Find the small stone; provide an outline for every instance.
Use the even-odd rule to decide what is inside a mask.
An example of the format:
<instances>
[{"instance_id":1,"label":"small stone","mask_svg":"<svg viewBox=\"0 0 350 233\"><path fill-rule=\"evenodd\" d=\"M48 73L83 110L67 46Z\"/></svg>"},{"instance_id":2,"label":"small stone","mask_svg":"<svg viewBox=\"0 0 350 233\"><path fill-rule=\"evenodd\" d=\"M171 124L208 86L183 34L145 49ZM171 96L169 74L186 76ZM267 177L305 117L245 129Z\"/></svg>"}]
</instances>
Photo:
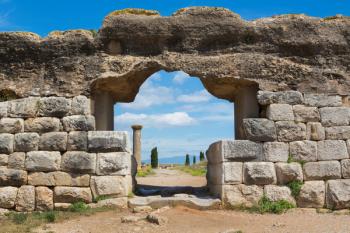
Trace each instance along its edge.
<instances>
[{"instance_id":1,"label":"small stone","mask_svg":"<svg viewBox=\"0 0 350 233\"><path fill-rule=\"evenodd\" d=\"M58 118L46 117L41 117L39 118L30 118L24 121L24 131L27 132L36 132L41 134L44 133L51 132L55 132L60 131L61 124L59 119Z\"/></svg>"},{"instance_id":2,"label":"small stone","mask_svg":"<svg viewBox=\"0 0 350 233\"><path fill-rule=\"evenodd\" d=\"M27 172L22 170L11 169L4 167L0 167L0 186L19 186L23 185L27 183Z\"/></svg>"},{"instance_id":3,"label":"small stone","mask_svg":"<svg viewBox=\"0 0 350 233\"><path fill-rule=\"evenodd\" d=\"M323 180L336 179L340 179L341 177L341 167L339 162L337 161L321 161L319 162L309 162L305 164L303 168L304 174L304 179L308 181L309 180Z\"/></svg>"},{"instance_id":4,"label":"small stone","mask_svg":"<svg viewBox=\"0 0 350 233\"><path fill-rule=\"evenodd\" d=\"M36 97L29 97L31 98L27 98L10 101L8 103L8 116L14 118L14 117L25 118L29 118L34 117L37 115L38 107L38 102L40 98Z\"/></svg>"},{"instance_id":5,"label":"small stone","mask_svg":"<svg viewBox=\"0 0 350 233\"><path fill-rule=\"evenodd\" d=\"M122 216L121 218L121 222L124 223L135 223L144 219L145 219L144 217L135 215L131 215L127 216Z\"/></svg>"},{"instance_id":6,"label":"small stone","mask_svg":"<svg viewBox=\"0 0 350 233\"><path fill-rule=\"evenodd\" d=\"M53 202L53 191L50 189L46 187L36 187L35 191L36 195L36 210L39 211L44 211L53 210L54 207Z\"/></svg>"},{"instance_id":7,"label":"small stone","mask_svg":"<svg viewBox=\"0 0 350 233\"><path fill-rule=\"evenodd\" d=\"M309 208L321 208L324 206L325 202L325 185L324 181L306 181L303 185L300 191L299 195L297 199L297 203L298 207Z\"/></svg>"},{"instance_id":8,"label":"small stone","mask_svg":"<svg viewBox=\"0 0 350 233\"><path fill-rule=\"evenodd\" d=\"M300 122L316 122L320 121L320 115L317 107L308 107L301 105L294 105L293 108L295 119L295 121Z\"/></svg>"},{"instance_id":9,"label":"small stone","mask_svg":"<svg viewBox=\"0 0 350 233\"><path fill-rule=\"evenodd\" d=\"M14 149L14 135L10 134L8 134L2 133L4 134L0 134L0 153L9 154L13 153Z\"/></svg>"},{"instance_id":10,"label":"small stone","mask_svg":"<svg viewBox=\"0 0 350 233\"><path fill-rule=\"evenodd\" d=\"M264 156L264 160L270 162L287 162L289 154L289 145L288 143L280 142L265 142L263 146Z\"/></svg>"},{"instance_id":11,"label":"small stone","mask_svg":"<svg viewBox=\"0 0 350 233\"><path fill-rule=\"evenodd\" d=\"M345 141L339 140L327 140L323 141L319 141L317 144L318 150L318 160L339 160L349 158L349 153L348 155L347 147Z\"/></svg>"},{"instance_id":12,"label":"small stone","mask_svg":"<svg viewBox=\"0 0 350 233\"><path fill-rule=\"evenodd\" d=\"M101 153L97 154L97 169L96 173L99 175L129 175L131 174L131 170L130 166L131 162L131 155L130 153L122 152L117 152L113 153Z\"/></svg>"},{"instance_id":13,"label":"small stone","mask_svg":"<svg viewBox=\"0 0 350 233\"><path fill-rule=\"evenodd\" d=\"M85 96L77 96L73 98L72 101L71 115L90 115L91 113L91 106L90 99L89 99Z\"/></svg>"},{"instance_id":14,"label":"small stone","mask_svg":"<svg viewBox=\"0 0 350 233\"><path fill-rule=\"evenodd\" d=\"M278 184L285 185L283 184L287 184L293 181L303 181L303 177L302 166L298 163L276 163L275 166Z\"/></svg>"},{"instance_id":15,"label":"small stone","mask_svg":"<svg viewBox=\"0 0 350 233\"><path fill-rule=\"evenodd\" d=\"M66 211L70 209L71 205L71 203L54 203L54 209L57 211Z\"/></svg>"},{"instance_id":16,"label":"small stone","mask_svg":"<svg viewBox=\"0 0 350 233\"><path fill-rule=\"evenodd\" d=\"M128 198L126 197L121 197L119 198L112 198L99 201L98 202L96 205L97 208L106 207L111 207L115 208L126 209L128 205Z\"/></svg>"},{"instance_id":17,"label":"small stone","mask_svg":"<svg viewBox=\"0 0 350 233\"><path fill-rule=\"evenodd\" d=\"M6 101L4 102L0 102L0 118L6 118L7 116L8 102Z\"/></svg>"},{"instance_id":18,"label":"small stone","mask_svg":"<svg viewBox=\"0 0 350 233\"><path fill-rule=\"evenodd\" d=\"M259 104L263 105L276 104L274 103L283 104L292 104L290 105L302 104L304 100L303 96L300 92L294 91L273 92L268 91L258 91L257 99L258 99Z\"/></svg>"},{"instance_id":19,"label":"small stone","mask_svg":"<svg viewBox=\"0 0 350 233\"><path fill-rule=\"evenodd\" d=\"M350 159L343 159L345 160L341 160L341 165L342 177L345 178L350 178Z\"/></svg>"},{"instance_id":20,"label":"small stone","mask_svg":"<svg viewBox=\"0 0 350 233\"><path fill-rule=\"evenodd\" d=\"M7 166L8 164L8 155L4 154L0 154L0 166Z\"/></svg>"},{"instance_id":21,"label":"small stone","mask_svg":"<svg viewBox=\"0 0 350 233\"><path fill-rule=\"evenodd\" d=\"M114 176L92 176L91 179L91 188L94 198L101 196L121 197L125 197L128 195L129 191L129 186L130 182L128 181L128 177Z\"/></svg>"},{"instance_id":22,"label":"small stone","mask_svg":"<svg viewBox=\"0 0 350 233\"><path fill-rule=\"evenodd\" d=\"M270 200L275 202L283 200L287 201L290 203L295 204L295 200L292 196L291 194L291 190L287 187L285 186L267 185L264 188L264 193L266 197Z\"/></svg>"},{"instance_id":23,"label":"small stone","mask_svg":"<svg viewBox=\"0 0 350 233\"><path fill-rule=\"evenodd\" d=\"M350 181L349 179L343 180L345 179L341 180L329 180L326 185L326 202L327 208L332 209L338 210L339 209L346 209L350 208Z\"/></svg>"},{"instance_id":24,"label":"small stone","mask_svg":"<svg viewBox=\"0 0 350 233\"><path fill-rule=\"evenodd\" d=\"M305 104L309 106L320 107L335 107L342 106L342 98L339 96L331 96L323 94L304 94L305 102Z\"/></svg>"},{"instance_id":25,"label":"small stone","mask_svg":"<svg viewBox=\"0 0 350 233\"><path fill-rule=\"evenodd\" d=\"M303 140L307 139L306 138L306 128L305 124L301 123L296 123L292 121L277 121L276 124L277 133L278 141L287 142Z\"/></svg>"},{"instance_id":26,"label":"small stone","mask_svg":"<svg viewBox=\"0 0 350 233\"><path fill-rule=\"evenodd\" d=\"M297 161L308 161L306 162L313 161L317 161L317 142L304 140L305 141L298 141L290 142L290 154L293 159Z\"/></svg>"},{"instance_id":27,"label":"small stone","mask_svg":"<svg viewBox=\"0 0 350 233\"><path fill-rule=\"evenodd\" d=\"M321 119L321 121L322 125L327 126L344 126L349 125L350 115L350 108L344 107L326 107L320 109Z\"/></svg>"},{"instance_id":28,"label":"small stone","mask_svg":"<svg viewBox=\"0 0 350 233\"><path fill-rule=\"evenodd\" d=\"M65 153L62 157L62 170L71 172L76 173L95 173L96 169L96 154L79 151L73 152L74 151L70 151Z\"/></svg>"},{"instance_id":29,"label":"small stone","mask_svg":"<svg viewBox=\"0 0 350 233\"><path fill-rule=\"evenodd\" d=\"M73 131L68 134L67 150L70 151L86 151L87 149L87 132L81 131Z\"/></svg>"},{"instance_id":30,"label":"small stone","mask_svg":"<svg viewBox=\"0 0 350 233\"><path fill-rule=\"evenodd\" d=\"M10 209L14 207L15 205L16 198L17 196L18 188L12 187L0 187L0 208L5 208Z\"/></svg>"},{"instance_id":31,"label":"small stone","mask_svg":"<svg viewBox=\"0 0 350 233\"><path fill-rule=\"evenodd\" d=\"M245 184L256 185L260 185L275 184L277 180L274 165L272 162L246 162L243 167L244 181Z\"/></svg>"},{"instance_id":32,"label":"small stone","mask_svg":"<svg viewBox=\"0 0 350 233\"><path fill-rule=\"evenodd\" d=\"M332 126L334 127L329 127L325 128L326 137L327 139L331 139L336 140L341 139L343 140L350 139L350 126Z\"/></svg>"},{"instance_id":33,"label":"small stone","mask_svg":"<svg viewBox=\"0 0 350 233\"><path fill-rule=\"evenodd\" d=\"M49 151L66 151L67 149L67 137L68 137L66 132L49 132L51 133L46 133L40 136L40 144L39 146L40 150Z\"/></svg>"},{"instance_id":34,"label":"small stone","mask_svg":"<svg viewBox=\"0 0 350 233\"><path fill-rule=\"evenodd\" d=\"M15 135L15 151L20 152L38 151L40 137L39 134L35 133L20 133Z\"/></svg>"},{"instance_id":35,"label":"small stone","mask_svg":"<svg viewBox=\"0 0 350 233\"><path fill-rule=\"evenodd\" d=\"M165 225L168 221L168 219L166 217L158 215L158 214L151 213L147 215L147 220L151 223L153 223L159 225Z\"/></svg>"},{"instance_id":36,"label":"small stone","mask_svg":"<svg viewBox=\"0 0 350 233\"><path fill-rule=\"evenodd\" d=\"M56 171L60 169L61 159L61 154L58 152L38 151L34 151L32 152L28 152L27 154L26 161L25 166L26 164L26 170L31 171L41 171L43 172Z\"/></svg>"},{"instance_id":37,"label":"small stone","mask_svg":"<svg viewBox=\"0 0 350 233\"><path fill-rule=\"evenodd\" d=\"M130 150L129 141L128 135L127 132L109 131L91 131L89 132L88 133L88 147L90 151L95 152L93 151L100 152L126 152Z\"/></svg>"},{"instance_id":38,"label":"small stone","mask_svg":"<svg viewBox=\"0 0 350 233\"><path fill-rule=\"evenodd\" d=\"M54 199L55 203L73 203L77 202L82 201L86 203L91 203L92 201L92 197L90 188L67 187L58 186L57 185L54 189ZM56 204L55 207L56 209Z\"/></svg>"},{"instance_id":39,"label":"small stone","mask_svg":"<svg viewBox=\"0 0 350 233\"><path fill-rule=\"evenodd\" d=\"M317 122L308 122L306 128L307 126L307 140L319 141L324 140L325 140L325 130L321 123Z\"/></svg>"},{"instance_id":40,"label":"small stone","mask_svg":"<svg viewBox=\"0 0 350 233\"><path fill-rule=\"evenodd\" d=\"M18 152L11 154L8 158L8 168L23 170L24 170L25 166L25 162L26 154L22 152Z\"/></svg>"},{"instance_id":41,"label":"small stone","mask_svg":"<svg viewBox=\"0 0 350 233\"><path fill-rule=\"evenodd\" d=\"M248 140L257 141L275 141L277 137L276 134L276 130L274 122L270 120L261 118L252 118L248 119L243 119L243 123L245 132L245 134Z\"/></svg>"},{"instance_id":42,"label":"small stone","mask_svg":"<svg viewBox=\"0 0 350 233\"><path fill-rule=\"evenodd\" d=\"M275 121L293 121L294 119L294 115L292 106L287 104L272 104L267 107L267 111L266 114L268 119Z\"/></svg>"},{"instance_id":43,"label":"small stone","mask_svg":"<svg viewBox=\"0 0 350 233\"><path fill-rule=\"evenodd\" d=\"M24 123L23 119L15 118L4 118L0 119L0 133L8 133L13 134L23 132L24 128Z\"/></svg>"},{"instance_id":44,"label":"small stone","mask_svg":"<svg viewBox=\"0 0 350 233\"><path fill-rule=\"evenodd\" d=\"M23 212L31 212L35 210L35 188L34 186L24 185L19 188L16 200L16 211Z\"/></svg>"},{"instance_id":45,"label":"small stone","mask_svg":"<svg viewBox=\"0 0 350 233\"><path fill-rule=\"evenodd\" d=\"M64 117L62 120L64 130L69 132L72 131L91 131L95 130L95 118L92 116L77 115L73 115L73 116Z\"/></svg>"},{"instance_id":46,"label":"small stone","mask_svg":"<svg viewBox=\"0 0 350 233\"><path fill-rule=\"evenodd\" d=\"M51 117L63 117L70 112L71 106L71 100L67 99L63 97L45 97L40 99L39 104L38 116Z\"/></svg>"},{"instance_id":47,"label":"small stone","mask_svg":"<svg viewBox=\"0 0 350 233\"><path fill-rule=\"evenodd\" d=\"M224 182L227 184L238 184L242 183L243 179L243 163L241 162L227 162L223 164L224 168L223 167L224 173Z\"/></svg>"},{"instance_id":48,"label":"small stone","mask_svg":"<svg viewBox=\"0 0 350 233\"><path fill-rule=\"evenodd\" d=\"M224 202L232 207L241 207L239 206L251 207L258 204L259 200L263 197L263 188L256 185L249 185L239 184L237 185L226 185L222 188L224 188L224 195L223 200Z\"/></svg>"},{"instance_id":49,"label":"small stone","mask_svg":"<svg viewBox=\"0 0 350 233\"><path fill-rule=\"evenodd\" d=\"M153 208L149 206L138 206L134 208L133 207L133 212L136 213L148 213L153 211Z\"/></svg>"}]
</instances>

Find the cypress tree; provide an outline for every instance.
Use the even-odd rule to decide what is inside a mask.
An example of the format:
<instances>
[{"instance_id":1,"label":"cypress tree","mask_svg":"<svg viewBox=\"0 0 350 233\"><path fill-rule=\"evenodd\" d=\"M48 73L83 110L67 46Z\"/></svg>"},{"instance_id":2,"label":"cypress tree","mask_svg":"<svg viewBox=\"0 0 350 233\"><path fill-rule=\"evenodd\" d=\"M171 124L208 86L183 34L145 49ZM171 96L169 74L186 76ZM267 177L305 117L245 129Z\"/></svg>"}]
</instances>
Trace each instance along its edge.
<instances>
[{"instance_id":1,"label":"cypress tree","mask_svg":"<svg viewBox=\"0 0 350 233\"><path fill-rule=\"evenodd\" d=\"M201 151L200 154L200 161L204 161L205 159L204 152Z\"/></svg>"},{"instance_id":2,"label":"cypress tree","mask_svg":"<svg viewBox=\"0 0 350 233\"><path fill-rule=\"evenodd\" d=\"M158 154L157 147L154 147L151 151L151 167L154 168L158 168Z\"/></svg>"},{"instance_id":3,"label":"cypress tree","mask_svg":"<svg viewBox=\"0 0 350 233\"><path fill-rule=\"evenodd\" d=\"M187 153L186 155L185 166L190 166L190 157Z\"/></svg>"},{"instance_id":4,"label":"cypress tree","mask_svg":"<svg viewBox=\"0 0 350 233\"><path fill-rule=\"evenodd\" d=\"M193 156L193 165L197 164L196 163L196 156Z\"/></svg>"}]
</instances>

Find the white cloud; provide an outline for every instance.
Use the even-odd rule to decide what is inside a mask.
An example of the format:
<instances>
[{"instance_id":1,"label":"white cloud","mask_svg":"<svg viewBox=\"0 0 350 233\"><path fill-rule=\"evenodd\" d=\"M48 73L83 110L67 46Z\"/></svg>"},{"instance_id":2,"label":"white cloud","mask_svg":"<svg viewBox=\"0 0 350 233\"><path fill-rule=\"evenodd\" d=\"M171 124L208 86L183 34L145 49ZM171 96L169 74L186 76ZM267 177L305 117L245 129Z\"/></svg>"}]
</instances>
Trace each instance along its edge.
<instances>
[{"instance_id":1,"label":"white cloud","mask_svg":"<svg viewBox=\"0 0 350 233\"><path fill-rule=\"evenodd\" d=\"M205 90L200 90L202 91L198 91L191 94L184 94L177 97L177 101L185 103L194 103L207 102L213 97Z\"/></svg>"},{"instance_id":2,"label":"white cloud","mask_svg":"<svg viewBox=\"0 0 350 233\"><path fill-rule=\"evenodd\" d=\"M180 85L184 83L185 83L186 80L192 77L190 76L186 73L182 71L177 71L179 72L175 72L175 77L174 75L173 81L175 84L179 84Z\"/></svg>"},{"instance_id":3,"label":"white cloud","mask_svg":"<svg viewBox=\"0 0 350 233\"><path fill-rule=\"evenodd\" d=\"M233 115L227 114L219 114L217 115L208 115L200 118L197 120L204 121L211 121L215 122L230 121L234 121L234 115L232 114Z\"/></svg>"},{"instance_id":4,"label":"white cloud","mask_svg":"<svg viewBox=\"0 0 350 233\"><path fill-rule=\"evenodd\" d=\"M191 104L193 103L183 105L178 107L177 109L180 111L190 112L205 113L213 113L217 114L222 113L228 113L233 114L234 109L234 105L232 103L228 102L219 103L215 102L216 103L206 103L205 105L203 104Z\"/></svg>"}]
</instances>

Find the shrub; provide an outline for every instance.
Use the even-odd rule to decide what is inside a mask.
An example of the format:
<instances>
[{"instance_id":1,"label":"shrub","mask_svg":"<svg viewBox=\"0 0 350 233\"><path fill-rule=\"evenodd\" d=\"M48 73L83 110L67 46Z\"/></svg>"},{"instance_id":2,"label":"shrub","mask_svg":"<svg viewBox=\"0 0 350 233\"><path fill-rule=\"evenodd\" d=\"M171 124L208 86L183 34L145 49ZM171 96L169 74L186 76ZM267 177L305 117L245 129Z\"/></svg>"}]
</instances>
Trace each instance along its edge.
<instances>
[{"instance_id":1,"label":"shrub","mask_svg":"<svg viewBox=\"0 0 350 233\"><path fill-rule=\"evenodd\" d=\"M154 147L151 151L151 167L154 168L158 168L158 154L157 147Z\"/></svg>"},{"instance_id":2,"label":"shrub","mask_svg":"<svg viewBox=\"0 0 350 233\"><path fill-rule=\"evenodd\" d=\"M196 163L196 156L193 156L193 165L197 164Z\"/></svg>"},{"instance_id":3,"label":"shrub","mask_svg":"<svg viewBox=\"0 0 350 233\"><path fill-rule=\"evenodd\" d=\"M204 161L205 159L204 151L203 153L201 150L200 155L200 161Z\"/></svg>"},{"instance_id":4,"label":"shrub","mask_svg":"<svg viewBox=\"0 0 350 233\"><path fill-rule=\"evenodd\" d=\"M104 195L102 195L95 197L93 200L93 202L97 203L97 202L108 199L108 196Z\"/></svg>"},{"instance_id":5,"label":"shrub","mask_svg":"<svg viewBox=\"0 0 350 233\"><path fill-rule=\"evenodd\" d=\"M188 154L186 154L185 162L185 166L190 166L190 158Z\"/></svg>"},{"instance_id":6,"label":"shrub","mask_svg":"<svg viewBox=\"0 0 350 233\"><path fill-rule=\"evenodd\" d=\"M295 180L291 182L286 185L290 188L292 196L296 198L297 197L298 197L303 184L303 183L304 182Z\"/></svg>"},{"instance_id":7,"label":"shrub","mask_svg":"<svg viewBox=\"0 0 350 233\"><path fill-rule=\"evenodd\" d=\"M56 218L56 213L52 211L51 211L44 213L44 217L47 222L55 222Z\"/></svg>"},{"instance_id":8,"label":"shrub","mask_svg":"<svg viewBox=\"0 0 350 233\"><path fill-rule=\"evenodd\" d=\"M252 211L257 212L262 214L267 213L272 213L279 214L283 213L287 210L293 208L295 208L295 205L285 200L275 201L277 202L272 201L268 198L265 196L263 196L259 201L257 206L252 207L251 210Z\"/></svg>"},{"instance_id":9,"label":"shrub","mask_svg":"<svg viewBox=\"0 0 350 233\"><path fill-rule=\"evenodd\" d=\"M77 203L73 203L69 208L69 211L74 212L83 212L89 209L89 206L87 205L83 202L75 202Z\"/></svg>"},{"instance_id":10,"label":"shrub","mask_svg":"<svg viewBox=\"0 0 350 233\"><path fill-rule=\"evenodd\" d=\"M137 172L136 176L139 177L146 177L146 176L155 174L155 173L152 168L151 166L148 166L144 167L137 171Z\"/></svg>"}]
</instances>

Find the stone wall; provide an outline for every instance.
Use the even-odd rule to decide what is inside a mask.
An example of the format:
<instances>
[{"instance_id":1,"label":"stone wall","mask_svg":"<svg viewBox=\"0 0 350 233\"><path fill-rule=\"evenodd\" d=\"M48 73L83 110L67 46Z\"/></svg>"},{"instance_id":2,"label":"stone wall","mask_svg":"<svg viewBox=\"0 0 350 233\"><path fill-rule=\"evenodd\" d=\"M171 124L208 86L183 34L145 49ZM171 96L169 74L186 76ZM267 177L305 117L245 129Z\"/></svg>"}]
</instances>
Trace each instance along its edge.
<instances>
[{"instance_id":1,"label":"stone wall","mask_svg":"<svg viewBox=\"0 0 350 233\"><path fill-rule=\"evenodd\" d=\"M56 208L62 208L72 203L80 201L91 203L101 196L120 198L120 201L126 204L128 194L131 189L131 155L128 136L126 132L95 131L95 119L91 112L90 100L84 96L78 96L73 98L55 97L32 97L4 102L0 102L0 208L13 209L19 211L50 210Z\"/></svg>"},{"instance_id":2,"label":"stone wall","mask_svg":"<svg viewBox=\"0 0 350 233\"><path fill-rule=\"evenodd\" d=\"M210 145L207 154L209 163L207 177L211 192L222 197L225 202L233 206L245 205L250 206L256 204L260 198L264 195L274 201L283 199L302 207L341 209L350 207L350 108L348 102L348 96L344 96L317 94L303 94L295 91L279 92L273 92L259 91L257 98L260 105L260 112L261 118L244 119L243 124L246 140L234 140L220 141ZM293 195L287 185L294 181L303 182L299 195Z\"/></svg>"}]
</instances>

